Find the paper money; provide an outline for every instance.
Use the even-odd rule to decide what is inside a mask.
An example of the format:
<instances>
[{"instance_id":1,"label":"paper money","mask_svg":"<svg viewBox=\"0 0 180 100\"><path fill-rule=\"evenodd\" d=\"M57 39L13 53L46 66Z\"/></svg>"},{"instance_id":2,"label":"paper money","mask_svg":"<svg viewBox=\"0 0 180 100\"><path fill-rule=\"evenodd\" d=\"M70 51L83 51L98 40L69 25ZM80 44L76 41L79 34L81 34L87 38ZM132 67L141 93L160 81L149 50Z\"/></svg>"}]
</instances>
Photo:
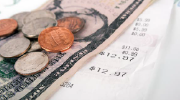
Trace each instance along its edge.
<instances>
[{"instance_id":1,"label":"paper money","mask_svg":"<svg viewBox=\"0 0 180 100\"><path fill-rule=\"evenodd\" d=\"M43 71L37 74L26 77L17 74L10 75L13 70L12 66L10 71L9 69L8 62L4 59L1 67L3 72L1 76L5 76L1 78L0 97L2 99L18 99L22 100L29 99L39 99L41 100L46 99L56 91L61 84L72 76L77 71L81 68L81 67L88 59L97 54L104 49L118 37L137 17L146 7L150 2L152 0L133 0L119 1L95 0L53 0L55 1L50 1L45 4L41 9L46 9L51 11L55 13L57 20L64 17L75 16L85 19L85 26L81 32L75 34L75 41L72 47L68 51L60 53L50 53L43 51L48 55L51 60L47 68ZM23 35L17 34L12 36L5 39L1 39L0 44L1 45L6 41L11 38L19 37Z\"/></svg>"}]
</instances>

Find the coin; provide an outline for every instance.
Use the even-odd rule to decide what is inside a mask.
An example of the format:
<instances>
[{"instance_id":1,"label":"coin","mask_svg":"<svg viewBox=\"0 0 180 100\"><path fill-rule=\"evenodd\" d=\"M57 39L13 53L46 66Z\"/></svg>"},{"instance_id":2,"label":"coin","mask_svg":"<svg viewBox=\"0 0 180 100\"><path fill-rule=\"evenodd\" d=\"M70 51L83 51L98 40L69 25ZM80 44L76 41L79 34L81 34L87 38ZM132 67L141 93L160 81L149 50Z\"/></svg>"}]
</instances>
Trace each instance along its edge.
<instances>
[{"instance_id":1,"label":"coin","mask_svg":"<svg viewBox=\"0 0 180 100\"><path fill-rule=\"evenodd\" d=\"M36 51L42 49L38 42L39 41L32 41L31 44L31 48L26 52L31 52Z\"/></svg>"},{"instance_id":2,"label":"coin","mask_svg":"<svg viewBox=\"0 0 180 100\"><path fill-rule=\"evenodd\" d=\"M71 32L75 33L79 31L81 28L82 30L82 26L83 27L85 23L84 20L77 17L68 17L64 18L58 20L58 25L56 26L68 28L70 31L71 29Z\"/></svg>"},{"instance_id":3,"label":"coin","mask_svg":"<svg viewBox=\"0 0 180 100\"><path fill-rule=\"evenodd\" d=\"M0 54L2 57L9 58L18 57L22 55L29 49L30 45L30 41L28 39L24 38L14 38L16 39L12 39L7 42L0 47Z\"/></svg>"},{"instance_id":4,"label":"coin","mask_svg":"<svg viewBox=\"0 0 180 100\"><path fill-rule=\"evenodd\" d=\"M24 17L30 12L21 12L23 13L19 13L12 16L11 18L16 20L18 24L18 30L21 30L23 26L23 21Z\"/></svg>"},{"instance_id":5,"label":"coin","mask_svg":"<svg viewBox=\"0 0 180 100\"><path fill-rule=\"evenodd\" d=\"M15 69L19 74L24 75L31 75L39 72L43 70L48 64L49 60L47 55L41 52L30 52L32 53L28 53L19 58L16 62L14 66Z\"/></svg>"},{"instance_id":6,"label":"coin","mask_svg":"<svg viewBox=\"0 0 180 100\"><path fill-rule=\"evenodd\" d=\"M1 20L0 21L0 38L2 36L6 36L11 34L16 30L18 25L16 21L17 20L11 19L3 19Z\"/></svg>"},{"instance_id":7,"label":"coin","mask_svg":"<svg viewBox=\"0 0 180 100\"><path fill-rule=\"evenodd\" d=\"M23 24L25 24L32 21L33 20L39 18L46 17L55 19L56 18L55 14L47 10L39 10L37 11L32 12L28 14L27 14L23 20Z\"/></svg>"},{"instance_id":8,"label":"coin","mask_svg":"<svg viewBox=\"0 0 180 100\"><path fill-rule=\"evenodd\" d=\"M60 51L62 52L68 49L72 46L74 40L74 36L71 31L65 28L61 27L51 27L49 28L48 28L42 31L39 36L38 39L38 41L41 47L47 51L52 52L60 52Z\"/></svg>"},{"instance_id":9,"label":"coin","mask_svg":"<svg viewBox=\"0 0 180 100\"><path fill-rule=\"evenodd\" d=\"M38 18L34 20L33 20L30 22L29 22L23 26L22 31L24 33L24 37L25 36L29 38L38 38L38 37L42 30L44 30L44 29L49 27L56 26L57 25L57 21L55 19L49 18L44 18L46 17L42 18Z\"/></svg>"}]
</instances>

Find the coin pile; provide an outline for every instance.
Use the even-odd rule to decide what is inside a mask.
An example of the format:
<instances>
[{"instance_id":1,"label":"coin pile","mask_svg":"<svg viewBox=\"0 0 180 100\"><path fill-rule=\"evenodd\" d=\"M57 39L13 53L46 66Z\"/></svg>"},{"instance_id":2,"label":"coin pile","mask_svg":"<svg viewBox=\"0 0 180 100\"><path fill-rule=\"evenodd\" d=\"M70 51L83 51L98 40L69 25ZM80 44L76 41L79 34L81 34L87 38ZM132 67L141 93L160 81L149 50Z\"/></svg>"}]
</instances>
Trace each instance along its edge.
<instances>
[{"instance_id":1,"label":"coin pile","mask_svg":"<svg viewBox=\"0 0 180 100\"><path fill-rule=\"evenodd\" d=\"M14 67L17 72L18 73L22 75L31 75L39 72L43 70L48 64L49 60L48 56L44 53L42 52L38 52L38 50L44 49L45 51L50 52L62 52L67 50L72 46L74 41L74 37L73 33L76 33L82 29L85 23L83 19L76 17L71 16L57 20L56 19L55 14L47 10L37 10L39 11L29 12L25 12L17 14L13 16L9 19L4 19L0 20L0 37L5 37L13 35L11 34L15 34L19 31L23 33L23 37L13 38L5 43L0 47L0 55L6 59L17 58L17 60L14 66Z\"/></svg>"}]
</instances>

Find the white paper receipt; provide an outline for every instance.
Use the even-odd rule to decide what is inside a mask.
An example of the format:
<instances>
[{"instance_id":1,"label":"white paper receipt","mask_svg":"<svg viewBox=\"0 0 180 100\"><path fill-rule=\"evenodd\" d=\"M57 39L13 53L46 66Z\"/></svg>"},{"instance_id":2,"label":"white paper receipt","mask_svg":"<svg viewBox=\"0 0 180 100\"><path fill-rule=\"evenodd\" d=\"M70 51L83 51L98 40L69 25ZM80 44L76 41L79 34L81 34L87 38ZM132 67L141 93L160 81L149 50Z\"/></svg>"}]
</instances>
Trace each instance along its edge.
<instances>
[{"instance_id":1,"label":"white paper receipt","mask_svg":"<svg viewBox=\"0 0 180 100\"><path fill-rule=\"evenodd\" d=\"M152 75L151 71L152 72L157 58L160 45L162 41L162 37L165 35L168 24L170 17L171 11L173 4L174 0L157 0L146 10L142 13L132 25L112 44L106 49L100 53L75 74L68 82L65 82L59 86L61 86L60 90L55 93L50 100L143 100L149 84L149 80Z\"/></svg>"}]
</instances>

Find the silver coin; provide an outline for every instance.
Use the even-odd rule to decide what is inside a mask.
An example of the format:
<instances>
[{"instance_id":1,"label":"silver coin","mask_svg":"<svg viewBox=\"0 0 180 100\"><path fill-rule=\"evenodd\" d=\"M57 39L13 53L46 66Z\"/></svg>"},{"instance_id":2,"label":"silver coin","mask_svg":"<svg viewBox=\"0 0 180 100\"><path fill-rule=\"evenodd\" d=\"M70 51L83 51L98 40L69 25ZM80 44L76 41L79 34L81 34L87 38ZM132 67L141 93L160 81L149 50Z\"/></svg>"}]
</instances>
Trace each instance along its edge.
<instances>
[{"instance_id":1,"label":"silver coin","mask_svg":"<svg viewBox=\"0 0 180 100\"><path fill-rule=\"evenodd\" d=\"M56 19L56 18L55 14L47 10L40 10L32 12L28 14L27 14L23 20L23 24L25 24L32 21L33 20L39 18L47 17L51 18Z\"/></svg>"},{"instance_id":2,"label":"silver coin","mask_svg":"<svg viewBox=\"0 0 180 100\"><path fill-rule=\"evenodd\" d=\"M11 18L16 20L18 23L18 30L21 30L23 26L23 20L25 17L29 12L21 12L23 13L19 13L12 16Z\"/></svg>"},{"instance_id":3,"label":"silver coin","mask_svg":"<svg viewBox=\"0 0 180 100\"><path fill-rule=\"evenodd\" d=\"M31 48L26 52L31 52L36 51L42 49L38 42L39 41L32 41L31 44Z\"/></svg>"},{"instance_id":4,"label":"silver coin","mask_svg":"<svg viewBox=\"0 0 180 100\"><path fill-rule=\"evenodd\" d=\"M14 66L15 69L19 74L24 75L31 75L39 72L43 70L48 64L49 60L47 55L41 52L33 52L29 53L25 55L24 55L17 60Z\"/></svg>"},{"instance_id":5,"label":"silver coin","mask_svg":"<svg viewBox=\"0 0 180 100\"><path fill-rule=\"evenodd\" d=\"M24 37L25 36L29 38L38 38L38 37L41 32L42 31L47 28L49 27L56 26L57 25L57 21L55 19L49 18L45 17L47 18L43 17L45 18L38 18L28 23L23 26L22 31L24 33Z\"/></svg>"},{"instance_id":6,"label":"silver coin","mask_svg":"<svg viewBox=\"0 0 180 100\"><path fill-rule=\"evenodd\" d=\"M7 58L18 57L22 55L29 49L30 45L30 40L29 40L25 38L14 38L16 39L12 39L8 41L0 47L0 55L3 57Z\"/></svg>"}]
</instances>

